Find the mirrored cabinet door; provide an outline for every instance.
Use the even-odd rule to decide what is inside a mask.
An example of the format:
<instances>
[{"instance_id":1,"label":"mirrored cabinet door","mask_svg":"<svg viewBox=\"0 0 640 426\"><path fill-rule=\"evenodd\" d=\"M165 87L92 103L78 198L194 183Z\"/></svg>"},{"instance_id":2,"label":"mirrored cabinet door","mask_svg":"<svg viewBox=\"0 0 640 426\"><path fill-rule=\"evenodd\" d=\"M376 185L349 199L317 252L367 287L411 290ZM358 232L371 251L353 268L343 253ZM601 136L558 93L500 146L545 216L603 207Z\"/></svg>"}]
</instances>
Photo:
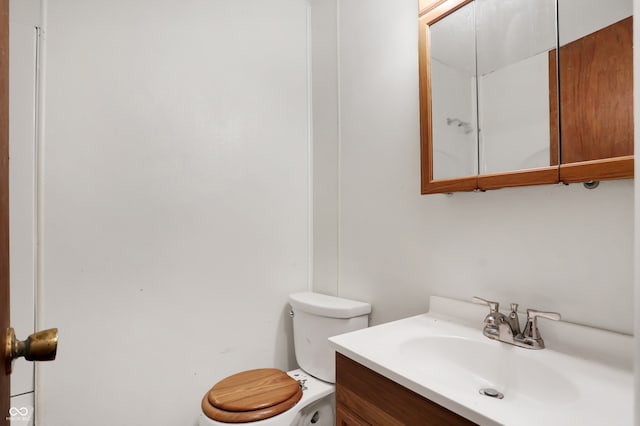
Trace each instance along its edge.
<instances>
[{"instance_id":1,"label":"mirrored cabinet door","mask_svg":"<svg viewBox=\"0 0 640 426\"><path fill-rule=\"evenodd\" d=\"M523 1L519 0L475 0L476 24L479 148L479 189L489 189L520 185L547 184L558 182L558 129L550 124L557 120L557 89L555 85L555 55L557 42L556 25L556 0Z\"/></svg>"},{"instance_id":2,"label":"mirrored cabinet door","mask_svg":"<svg viewBox=\"0 0 640 426\"><path fill-rule=\"evenodd\" d=\"M432 143L433 163L433 179L438 180L466 176L478 175L478 151L476 76L474 21L474 3L470 3L452 13L448 17L429 26L429 41L430 63Z\"/></svg>"},{"instance_id":3,"label":"mirrored cabinet door","mask_svg":"<svg viewBox=\"0 0 640 426\"><path fill-rule=\"evenodd\" d=\"M477 189L478 155L475 18L475 3L471 1L446 1L420 19L420 91L427 96L421 96L421 143L422 165L422 193L432 193L462 191L468 191Z\"/></svg>"},{"instance_id":4,"label":"mirrored cabinet door","mask_svg":"<svg viewBox=\"0 0 640 426\"><path fill-rule=\"evenodd\" d=\"M422 194L493 189L516 186L633 178L633 0L421 0L419 23L420 102Z\"/></svg>"},{"instance_id":5,"label":"mirrored cabinet door","mask_svg":"<svg viewBox=\"0 0 640 426\"><path fill-rule=\"evenodd\" d=\"M558 182L558 127L550 124L558 119L556 78L550 78L550 73L555 73L555 60L550 62L550 51L556 52L556 0L538 0L531 2L516 0L448 0L435 3L420 18L420 68L422 194L501 188L510 186L540 184Z\"/></svg>"}]
</instances>

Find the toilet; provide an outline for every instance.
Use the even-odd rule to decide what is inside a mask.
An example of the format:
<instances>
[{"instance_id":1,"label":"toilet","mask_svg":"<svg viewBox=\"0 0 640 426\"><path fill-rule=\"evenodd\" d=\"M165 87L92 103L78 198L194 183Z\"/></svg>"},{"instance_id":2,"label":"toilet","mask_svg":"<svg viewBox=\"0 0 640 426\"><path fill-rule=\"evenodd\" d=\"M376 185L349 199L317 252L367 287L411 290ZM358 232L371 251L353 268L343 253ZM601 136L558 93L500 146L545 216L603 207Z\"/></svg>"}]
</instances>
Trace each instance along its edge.
<instances>
[{"instance_id":1,"label":"toilet","mask_svg":"<svg viewBox=\"0 0 640 426\"><path fill-rule=\"evenodd\" d=\"M367 327L371 306L367 303L310 292L290 294L289 300L293 322L294 345L297 362L300 368L286 372L272 368L263 368L250 370L231 375L217 382L203 397L199 426L219 426L233 424L250 424L254 426L333 426L335 422L335 352L328 344L329 337Z\"/></svg>"}]
</instances>

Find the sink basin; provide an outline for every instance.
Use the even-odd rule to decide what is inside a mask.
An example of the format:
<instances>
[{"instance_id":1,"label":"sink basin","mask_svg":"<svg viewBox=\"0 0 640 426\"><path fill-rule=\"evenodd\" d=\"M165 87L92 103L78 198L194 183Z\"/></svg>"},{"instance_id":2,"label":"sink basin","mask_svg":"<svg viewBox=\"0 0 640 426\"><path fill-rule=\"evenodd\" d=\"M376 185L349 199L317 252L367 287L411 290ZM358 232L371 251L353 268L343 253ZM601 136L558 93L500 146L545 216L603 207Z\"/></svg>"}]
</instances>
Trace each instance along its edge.
<instances>
[{"instance_id":1,"label":"sink basin","mask_svg":"<svg viewBox=\"0 0 640 426\"><path fill-rule=\"evenodd\" d=\"M475 305L450 299L431 297L431 309L428 313L333 337L328 340L336 351L417 393L481 425L539 425L554 426L579 425L584 426L614 423L618 426L633 425L633 337L563 322L547 322L539 327L548 347L541 350L525 349L486 338L482 333L482 319L486 313ZM486 389L504 396L501 400L481 393L481 389Z\"/></svg>"},{"instance_id":2,"label":"sink basin","mask_svg":"<svg viewBox=\"0 0 640 426\"><path fill-rule=\"evenodd\" d=\"M459 391L477 393L480 389L487 388L494 389L502 393L507 400L524 399L540 404L563 404L578 399L578 388L564 372L538 360L528 354L529 350L486 339L482 340L451 336L430 336L413 338L399 344L397 357L405 363L413 365L423 374L430 377L430 383L439 382L440 386L459 389Z\"/></svg>"}]
</instances>

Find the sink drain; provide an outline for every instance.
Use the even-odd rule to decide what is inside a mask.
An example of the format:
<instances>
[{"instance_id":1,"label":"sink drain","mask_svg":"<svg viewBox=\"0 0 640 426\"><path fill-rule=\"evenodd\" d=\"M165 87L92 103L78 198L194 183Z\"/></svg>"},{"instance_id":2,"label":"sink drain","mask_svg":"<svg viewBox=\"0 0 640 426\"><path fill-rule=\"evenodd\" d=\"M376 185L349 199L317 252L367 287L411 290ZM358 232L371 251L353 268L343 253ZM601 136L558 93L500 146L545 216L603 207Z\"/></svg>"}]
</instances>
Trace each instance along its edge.
<instances>
[{"instance_id":1,"label":"sink drain","mask_svg":"<svg viewBox=\"0 0 640 426\"><path fill-rule=\"evenodd\" d=\"M494 389L490 388L483 388L479 390L480 395L481 394L492 398L503 399L504 395L500 392Z\"/></svg>"}]
</instances>

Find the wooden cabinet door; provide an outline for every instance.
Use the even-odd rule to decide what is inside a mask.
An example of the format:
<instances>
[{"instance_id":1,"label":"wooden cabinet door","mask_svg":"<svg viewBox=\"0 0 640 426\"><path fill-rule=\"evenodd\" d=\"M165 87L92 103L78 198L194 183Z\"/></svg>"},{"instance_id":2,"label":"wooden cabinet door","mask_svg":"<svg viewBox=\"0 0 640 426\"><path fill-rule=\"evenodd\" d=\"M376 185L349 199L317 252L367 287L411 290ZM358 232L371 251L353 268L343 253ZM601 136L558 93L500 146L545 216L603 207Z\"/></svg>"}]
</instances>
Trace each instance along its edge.
<instances>
[{"instance_id":1,"label":"wooden cabinet door","mask_svg":"<svg viewBox=\"0 0 640 426\"><path fill-rule=\"evenodd\" d=\"M342 426L382 425L387 426L470 426L476 424L433 402L389 379L338 353L336 353L336 397L337 425Z\"/></svg>"},{"instance_id":2,"label":"wooden cabinet door","mask_svg":"<svg viewBox=\"0 0 640 426\"><path fill-rule=\"evenodd\" d=\"M364 421L344 407L342 406L337 406L336 411L336 426L372 426Z\"/></svg>"},{"instance_id":3,"label":"wooden cabinet door","mask_svg":"<svg viewBox=\"0 0 640 426\"><path fill-rule=\"evenodd\" d=\"M567 183L633 177L633 147L634 143L633 108L633 18L629 17L562 46L559 51L561 155L560 180Z\"/></svg>"}]
</instances>

